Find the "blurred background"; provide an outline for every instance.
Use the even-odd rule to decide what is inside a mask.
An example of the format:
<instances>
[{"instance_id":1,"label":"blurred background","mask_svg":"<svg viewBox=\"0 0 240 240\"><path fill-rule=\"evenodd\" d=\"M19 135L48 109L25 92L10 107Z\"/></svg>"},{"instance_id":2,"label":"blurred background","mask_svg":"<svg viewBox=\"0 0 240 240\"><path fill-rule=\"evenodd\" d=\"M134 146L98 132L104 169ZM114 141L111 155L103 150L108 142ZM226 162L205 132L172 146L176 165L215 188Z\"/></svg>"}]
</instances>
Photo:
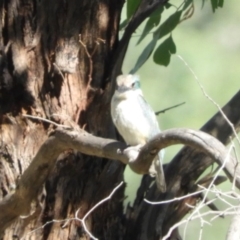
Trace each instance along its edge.
<instances>
[{"instance_id":1,"label":"blurred background","mask_svg":"<svg viewBox=\"0 0 240 240\"><path fill-rule=\"evenodd\" d=\"M153 62L152 57L136 72L140 76L142 89L146 99L155 111L161 110L179 103L184 102L186 104L168 111L158 116L161 129L166 129L180 127L185 127L194 129L198 129L217 112L217 107L205 97L191 71L185 64L185 61L194 72L198 80L202 85L207 94L218 104L222 107L226 104L239 89L240 67L239 68L240 58L240 12L239 3L235 0L229 1L225 0L223 8L219 9L213 14L210 1L205 1L205 5L202 7L202 1L195 1L195 10L193 16L189 19L183 22L173 31L172 35L177 48L177 53L173 55L169 66L165 67L157 65ZM214 239L225 240L231 217L210 221L211 217L204 220L209 221L201 226L200 220L191 221L187 226L183 225L180 229L182 237L185 230L186 235L184 239ZM132 38L124 63L123 72L128 73L134 66L141 52L152 37L151 34L137 46L136 43L144 26L144 22ZM133 201L141 176L135 174L128 169L125 171L125 179L128 185L126 195L128 196L126 203ZM164 162L169 162L182 146L175 146L166 149L165 153ZM163 13L161 22L176 10L172 7ZM225 183L218 187L222 191L231 191L231 184ZM216 204L221 210L226 209L227 205L221 201L217 201ZM177 6L181 1L169 1ZM121 19L125 20L125 11ZM200 232L203 235L199 238Z\"/></svg>"}]
</instances>

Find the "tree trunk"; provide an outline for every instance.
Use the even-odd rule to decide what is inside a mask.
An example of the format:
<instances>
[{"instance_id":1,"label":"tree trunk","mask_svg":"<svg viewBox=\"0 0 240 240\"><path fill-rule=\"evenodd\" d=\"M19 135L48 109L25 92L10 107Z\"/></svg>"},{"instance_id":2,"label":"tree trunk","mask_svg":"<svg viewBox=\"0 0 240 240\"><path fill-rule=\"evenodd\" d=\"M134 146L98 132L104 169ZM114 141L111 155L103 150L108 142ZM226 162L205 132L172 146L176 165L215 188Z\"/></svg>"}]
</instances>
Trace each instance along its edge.
<instances>
[{"instance_id":1,"label":"tree trunk","mask_svg":"<svg viewBox=\"0 0 240 240\"><path fill-rule=\"evenodd\" d=\"M0 69L0 125L1 129L0 166L1 199L17 187L17 182L42 144L47 138L49 133L55 126L40 119L33 119L25 115L36 116L53 121L59 124L70 126L78 125L94 135L105 137L115 137L109 113L109 101L105 100L107 82L109 82L109 73L108 69L118 42L118 28L121 11L124 1L60 0L56 1L40 0L8 0L0 2L1 26L0 42L1 46ZM79 219L99 201L110 194L112 190L123 178L124 166L118 162L109 161L81 154L70 149L60 155L55 166L49 173L48 180L27 212L10 226L2 235L2 239L19 239L24 236L24 239L90 239L83 229L79 221L57 222L51 220L61 220L74 217L77 210ZM97 209L87 218L86 223L89 231L101 239L120 239L123 209L124 189L123 187L116 192L111 200L105 203Z\"/></svg>"},{"instance_id":2,"label":"tree trunk","mask_svg":"<svg viewBox=\"0 0 240 240\"><path fill-rule=\"evenodd\" d=\"M57 126L82 129L96 136L107 138L115 138L115 132L109 113L109 104L114 85L110 82L120 71L130 37L142 21L148 17L156 8L166 3L167 0L150 1L142 0L129 22L120 41L118 41L119 21L124 1L64 0L53 1L43 0L6 0L0 2L0 132L1 139L0 152L0 200L9 196L10 193L18 191L23 174L43 143ZM208 176L198 179L207 167L214 161L198 150L186 147L164 168L167 184L167 192L163 194L157 191L152 178L145 175L139 188L133 207L129 206L125 216L123 212L124 186L121 186L110 199L99 206L86 218L86 228L80 220L101 200L108 196L123 179L124 165L118 161L111 161L82 154L71 148L60 154L53 168L50 164L41 165L49 178L45 181L46 175L36 176L36 182L46 182L40 191L35 182L27 183L32 185L30 196L22 206L21 215L17 219L11 218L12 214L6 215L6 222L0 222L0 239L91 239L86 229L99 239L142 239L155 240L166 234L171 227L185 216L190 210L185 203L196 204L201 196L195 195L178 202L156 206L145 203L144 198L155 201L166 200L194 192L198 189L198 183L208 188L213 176ZM211 134L226 145L233 133L232 129L222 114L218 113L201 129ZM222 110L237 130L240 127L240 92L238 92ZM171 236L172 240L180 239L177 230ZM12 212L17 208L16 207L7 211ZM32 202L32 196L37 196ZM0 207L4 205L1 200ZM31 200L31 206L27 203ZM3 233L1 229L6 229Z\"/></svg>"}]
</instances>

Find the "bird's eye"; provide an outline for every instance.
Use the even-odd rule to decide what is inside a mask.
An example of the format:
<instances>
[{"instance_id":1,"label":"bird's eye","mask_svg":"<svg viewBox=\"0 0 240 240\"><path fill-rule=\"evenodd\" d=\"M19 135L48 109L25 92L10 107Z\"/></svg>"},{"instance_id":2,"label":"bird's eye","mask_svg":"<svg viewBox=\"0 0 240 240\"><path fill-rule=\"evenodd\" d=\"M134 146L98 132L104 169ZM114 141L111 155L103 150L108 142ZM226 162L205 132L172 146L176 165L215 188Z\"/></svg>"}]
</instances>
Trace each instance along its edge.
<instances>
[{"instance_id":1,"label":"bird's eye","mask_svg":"<svg viewBox=\"0 0 240 240\"><path fill-rule=\"evenodd\" d=\"M136 89L140 89L140 82L138 81L134 81L136 82L132 83L131 87L132 85L132 88Z\"/></svg>"}]
</instances>

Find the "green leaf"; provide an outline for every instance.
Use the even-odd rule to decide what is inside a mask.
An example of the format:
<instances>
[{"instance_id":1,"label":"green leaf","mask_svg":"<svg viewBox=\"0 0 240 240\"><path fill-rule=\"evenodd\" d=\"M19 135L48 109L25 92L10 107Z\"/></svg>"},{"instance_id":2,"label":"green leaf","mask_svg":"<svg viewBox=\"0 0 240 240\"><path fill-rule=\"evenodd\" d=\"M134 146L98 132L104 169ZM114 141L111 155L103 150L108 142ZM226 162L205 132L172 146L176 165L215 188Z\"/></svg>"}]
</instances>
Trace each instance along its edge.
<instances>
[{"instance_id":1,"label":"green leaf","mask_svg":"<svg viewBox=\"0 0 240 240\"><path fill-rule=\"evenodd\" d=\"M213 12L215 12L215 10L219 7L223 7L224 1L225 0L211 0L211 3Z\"/></svg>"},{"instance_id":2,"label":"green leaf","mask_svg":"<svg viewBox=\"0 0 240 240\"><path fill-rule=\"evenodd\" d=\"M159 39L166 35L174 30L174 29L178 24L180 20L182 12L183 11L177 11L169 17L155 32L154 34L158 36Z\"/></svg>"},{"instance_id":3,"label":"green leaf","mask_svg":"<svg viewBox=\"0 0 240 240\"><path fill-rule=\"evenodd\" d=\"M155 47L157 42L157 38L153 38L148 44L138 58L138 59L134 67L130 72L132 74L133 74L145 63L152 53Z\"/></svg>"},{"instance_id":4,"label":"green leaf","mask_svg":"<svg viewBox=\"0 0 240 240\"><path fill-rule=\"evenodd\" d=\"M127 25L128 21L126 18L125 20L122 21L124 22L121 22L119 27L119 31L123 30Z\"/></svg>"},{"instance_id":5,"label":"green leaf","mask_svg":"<svg viewBox=\"0 0 240 240\"><path fill-rule=\"evenodd\" d=\"M183 6L182 11L186 10L190 5L191 4L193 3L193 0L186 0Z\"/></svg>"},{"instance_id":6,"label":"green leaf","mask_svg":"<svg viewBox=\"0 0 240 240\"><path fill-rule=\"evenodd\" d=\"M160 23L161 16L161 12L162 13L164 8L163 7L162 5L161 7L157 8L151 15L146 23L146 24L139 39L137 43L138 44L145 38L150 31Z\"/></svg>"},{"instance_id":7,"label":"green leaf","mask_svg":"<svg viewBox=\"0 0 240 240\"><path fill-rule=\"evenodd\" d=\"M156 30L153 35L153 39L148 44L143 51L139 57L134 67L130 72L131 73L135 73L148 59L151 55L154 50L158 40L172 31L177 25L180 19L182 12L183 11L178 11L173 14ZM168 40L165 44L169 45L171 51L170 52L175 53L174 48L176 52L176 48L174 43L171 37L170 36L170 40ZM167 49L167 54L165 53L165 57L167 55L169 59L168 64L165 59L165 63L161 65L163 65L167 66L169 64L170 60L169 51ZM159 59L159 64L161 64L160 61Z\"/></svg>"},{"instance_id":8,"label":"green leaf","mask_svg":"<svg viewBox=\"0 0 240 240\"><path fill-rule=\"evenodd\" d=\"M160 65L167 66L169 65L171 57L171 54L175 54L176 52L176 46L172 38L172 36L170 36L160 44L154 53L153 58L154 62Z\"/></svg>"},{"instance_id":9,"label":"green leaf","mask_svg":"<svg viewBox=\"0 0 240 240\"><path fill-rule=\"evenodd\" d=\"M127 0L127 9L126 7L127 13L126 11L127 15L127 19L129 20L133 15L137 9L141 1L142 0Z\"/></svg>"},{"instance_id":10,"label":"green leaf","mask_svg":"<svg viewBox=\"0 0 240 240\"><path fill-rule=\"evenodd\" d=\"M167 10L168 9L172 6L172 4L168 2L164 4L164 6Z\"/></svg>"},{"instance_id":11,"label":"green leaf","mask_svg":"<svg viewBox=\"0 0 240 240\"><path fill-rule=\"evenodd\" d=\"M224 0L219 0L218 5L218 6L222 8L224 3Z\"/></svg>"},{"instance_id":12,"label":"green leaf","mask_svg":"<svg viewBox=\"0 0 240 240\"><path fill-rule=\"evenodd\" d=\"M205 1L206 0L202 0L202 9L204 7Z\"/></svg>"},{"instance_id":13,"label":"green leaf","mask_svg":"<svg viewBox=\"0 0 240 240\"><path fill-rule=\"evenodd\" d=\"M213 12L215 12L215 9L217 9L218 5L217 1L218 3L218 0L211 0L211 3Z\"/></svg>"}]
</instances>

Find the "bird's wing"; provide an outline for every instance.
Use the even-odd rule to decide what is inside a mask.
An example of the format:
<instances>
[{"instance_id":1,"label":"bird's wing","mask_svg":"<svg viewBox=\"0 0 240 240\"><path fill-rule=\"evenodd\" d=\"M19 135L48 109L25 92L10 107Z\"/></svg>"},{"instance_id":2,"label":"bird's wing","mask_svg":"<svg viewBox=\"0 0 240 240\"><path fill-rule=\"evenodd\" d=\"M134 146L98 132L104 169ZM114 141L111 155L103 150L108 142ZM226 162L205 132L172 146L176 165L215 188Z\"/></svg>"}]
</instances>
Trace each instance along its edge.
<instances>
[{"instance_id":1,"label":"bird's wing","mask_svg":"<svg viewBox=\"0 0 240 240\"><path fill-rule=\"evenodd\" d=\"M160 132L160 130L157 119L155 113L151 107L146 101L142 95L138 95L140 105L143 112L143 114L149 122L150 126L152 126L152 136L149 137L151 137L155 135Z\"/></svg>"},{"instance_id":2,"label":"bird's wing","mask_svg":"<svg viewBox=\"0 0 240 240\"><path fill-rule=\"evenodd\" d=\"M162 162L164 154L164 150L162 149L155 158L152 164L150 171L155 171L156 181L158 189L162 192L165 192L166 190L166 186L163 168L162 167ZM159 133L160 133L160 129L158 123L155 113L150 106L143 97L144 96L139 96L139 101L142 106L142 109L143 113L148 120L152 128L151 131L151 136L148 137L150 138L154 136Z\"/></svg>"}]
</instances>

